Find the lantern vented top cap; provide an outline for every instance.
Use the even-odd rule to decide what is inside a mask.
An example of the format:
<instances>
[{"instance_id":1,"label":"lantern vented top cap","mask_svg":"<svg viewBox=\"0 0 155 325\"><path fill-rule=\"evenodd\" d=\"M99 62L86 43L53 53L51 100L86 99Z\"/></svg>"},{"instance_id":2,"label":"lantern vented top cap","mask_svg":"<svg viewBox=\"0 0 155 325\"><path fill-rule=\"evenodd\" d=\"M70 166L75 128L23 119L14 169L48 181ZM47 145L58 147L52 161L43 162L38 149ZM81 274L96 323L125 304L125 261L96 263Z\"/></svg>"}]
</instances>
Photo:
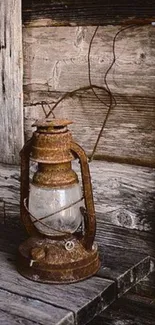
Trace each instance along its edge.
<instances>
[{"instance_id":1,"label":"lantern vented top cap","mask_svg":"<svg viewBox=\"0 0 155 325\"><path fill-rule=\"evenodd\" d=\"M46 118L48 119L38 120L31 126L33 126L37 127L37 128L40 132L44 132L57 133L58 131L62 132L66 130L67 125L72 124L73 122L67 119L50 119Z\"/></svg>"},{"instance_id":2,"label":"lantern vented top cap","mask_svg":"<svg viewBox=\"0 0 155 325\"><path fill-rule=\"evenodd\" d=\"M73 122L67 119L44 119L42 120L37 120L32 126L40 127L44 126L42 127L64 127L68 125L73 123Z\"/></svg>"}]
</instances>

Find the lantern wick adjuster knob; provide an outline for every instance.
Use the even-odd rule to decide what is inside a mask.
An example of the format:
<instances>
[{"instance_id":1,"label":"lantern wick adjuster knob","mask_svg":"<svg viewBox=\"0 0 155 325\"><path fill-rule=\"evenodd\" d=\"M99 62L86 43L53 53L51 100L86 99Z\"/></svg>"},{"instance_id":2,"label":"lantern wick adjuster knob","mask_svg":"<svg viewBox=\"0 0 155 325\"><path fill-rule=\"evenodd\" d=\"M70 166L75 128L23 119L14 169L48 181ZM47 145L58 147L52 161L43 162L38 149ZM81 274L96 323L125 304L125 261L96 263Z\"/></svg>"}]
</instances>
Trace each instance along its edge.
<instances>
[{"instance_id":1,"label":"lantern wick adjuster knob","mask_svg":"<svg viewBox=\"0 0 155 325\"><path fill-rule=\"evenodd\" d=\"M68 251L70 251L74 249L75 245L76 244L72 241L67 241L65 244L65 249Z\"/></svg>"}]
</instances>

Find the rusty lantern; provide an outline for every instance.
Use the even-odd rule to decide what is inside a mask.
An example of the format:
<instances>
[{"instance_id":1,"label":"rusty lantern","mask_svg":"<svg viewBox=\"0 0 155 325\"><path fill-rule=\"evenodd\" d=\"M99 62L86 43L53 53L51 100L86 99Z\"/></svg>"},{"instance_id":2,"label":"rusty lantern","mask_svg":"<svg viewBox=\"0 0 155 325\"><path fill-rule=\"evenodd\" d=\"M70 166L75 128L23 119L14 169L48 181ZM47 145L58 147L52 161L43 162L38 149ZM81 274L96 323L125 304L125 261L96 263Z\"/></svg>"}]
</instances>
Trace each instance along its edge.
<instances>
[{"instance_id":1,"label":"rusty lantern","mask_svg":"<svg viewBox=\"0 0 155 325\"><path fill-rule=\"evenodd\" d=\"M97 248L94 239L96 228L95 214L89 168L86 155L83 149L73 141L71 133L66 126L72 122L65 120L54 119L52 120L37 121L34 125L37 129L33 134L32 138L26 143L21 152L21 218L30 236L30 238L20 245L18 255L18 271L24 276L32 280L47 283L69 283L78 281L89 277L96 273L100 266ZM80 187L77 174L73 171L71 163L75 158L79 159L81 169L83 192ZM36 162L37 167L30 182L29 172L31 160Z\"/></svg>"}]
</instances>

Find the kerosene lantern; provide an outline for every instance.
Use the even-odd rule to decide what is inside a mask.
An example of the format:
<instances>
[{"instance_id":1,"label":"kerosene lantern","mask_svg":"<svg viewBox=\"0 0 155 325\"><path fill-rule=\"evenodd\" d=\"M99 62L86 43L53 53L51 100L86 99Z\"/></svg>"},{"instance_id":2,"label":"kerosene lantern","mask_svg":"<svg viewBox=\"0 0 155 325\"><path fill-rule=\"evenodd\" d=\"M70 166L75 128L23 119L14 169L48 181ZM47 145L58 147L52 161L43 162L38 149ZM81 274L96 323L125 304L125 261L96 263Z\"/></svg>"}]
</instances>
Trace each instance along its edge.
<instances>
[{"instance_id":1,"label":"kerosene lantern","mask_svg":"<svg viewBox=\"0 0 155 325\"><path fill-rule=\"evenodd\" d=\"M71 133L67 127L71 122L67 120L60 120L56 119L50 120L47 119L43 121L38 121L33 125L37 128L32 137L25 145L21 152L21 218L30 237L25 242L20 245L18 255L18 271L24 276L32 280L47 283L69 283L78 281L89 277L96 273L100 266L99 258L96 244L94 241L96 226L95 214L89 168L86 155L83 149L73 141ZM72 161L77 158L80 163L82 179L82 191L79 183L78 176L72 168ZM31 160L35 162L37 167L30 182L29 172Z\"/></svg>"}]
</instances>

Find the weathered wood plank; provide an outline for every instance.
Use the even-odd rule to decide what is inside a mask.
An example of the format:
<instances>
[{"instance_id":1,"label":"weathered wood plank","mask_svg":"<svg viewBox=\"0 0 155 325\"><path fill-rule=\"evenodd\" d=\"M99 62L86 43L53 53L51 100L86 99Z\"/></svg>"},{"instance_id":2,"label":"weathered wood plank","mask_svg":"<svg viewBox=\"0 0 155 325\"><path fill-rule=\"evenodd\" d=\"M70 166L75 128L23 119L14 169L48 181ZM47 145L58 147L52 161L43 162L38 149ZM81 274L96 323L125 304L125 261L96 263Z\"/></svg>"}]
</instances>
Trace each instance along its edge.
<instances>
[{"instance_id":1,"label":"weathered wood plank","mask_svg":"<svg viewBox=\"0 0 155 325\"><path fill-rule=\"evenodd\" d=\"M155 258L155 240L154 236L149 233L145 232L140 232L135 230L131 230L114 226L104 223L102 219L102 215L97 215L97 231L96 235L99 243L103 244L103 240L106 246L114 245L114 257L110 260L115 262L114 266L115 270L120 267L115 259L115 249L117 254L117 250L121 249L127 249L127 254L123 256L128 256L128 263L131 255L131 260L139 252L144 254L148 254ZM155 272L153 272L154 265L154 260L152 257L151 268L151 274L147 276L135 286L133 287L132 291L140 295L146 296L153 299L155 296ZM125 263L125 259L122 264L123 266ZM120 255L122 251L120 250ZM108 268L107 271L108 273Z\"/></svg>"},{"instance_id":2,"label":"weathered wood plank","mask_svg":"<svg viewBox=\"0 0 155 325\"><path fill-rule=\"evenodd\" d=\"M151 261L151 269L150 266L150 261L149 257L144 257L151 253L153 256L153 247L154 247L154 257L155 255L155 246L152 247L153 242L147 243L146 238L146 233L139 235L136 232L125 230L116 231L120 229L117 227L114 232L114 235L107 229L102 221L98 223L96 239L99 245L101 259L102 261L102 267L98 273L98 276L110 279L117 281L118 287L117 292L119 297L127 291L143 278L147 273L152 272L154 268L154 264ZM0 251L4 252L10 252L11 254L6 259L6 254L4 254L4 259L1 255L1 260L3 260L4 269L5 268L5 260L8 259L8 262L12 264L15 262L13 253L15 252L21 241L23 241L25 236L23 232L20 228L12 227L7 227L1 226L0 237ZM137 285L138 292L143 292L143 284L146 280L145 279ZM151 288L149 285L149 279L147 276L147 291L153 290L153 285ZM6 267L9 271L11 265L6 265ZM2 271L2 277L5 282L5 277ZM124 233L124 237L120 235L121 232ZM7 270L6 275L8 277L8 272ZM12 290L16 290L15 286ZM12 287L12 283L10 286Z\"/></svg>"},{"instance_id":3,"label":"weathered wood plank","mask_svg":"<svg viewBox=\"0 0 155 325\"><path fill-rule=\"evenodd\" d=\"M59 308L51 305L52 304L45 303L40 300L34 299L30 297L26 297L21 293L17 295L8 287L8 290L0 289L0 309L8 313L9 314L25 318L26 322L33 322L29 324L48 325L57 325L55 324L62 325L67 324L71 325L75 324L74 321L74 317L73 313L64 308L64 309ZM4 325L2 318L1 320L1 325ZM9 321L7 324L9 325ZM1 311L0 316L1 318Z\"/></svg>"},{"instance_id":4,"label":"weathered wood plank","mask_svg":"<svg viewBox=\"0 0 155 325\"><path fill-rule=\"evenodd\" d=\"M131 253L131 259L136 256L137 252L148 254L155 258L155 240L154 236L149 233L145 232L138 232L140 231L126 229L110 225L111 224L105 224L102 219L102 215L97 215L97 232L96 237L97 235L98 242L102 244L103 240L106 246L113 245L114 247L114 258L111 258L111 262L115 261L114 266L115 270L120 267L117 260L115 260L115 250L117 256L117 250L121 252L120 248L124 250L124 249L128 250L127 254L123 256L127 256L128 261L129 263L130 255ZM151 274L147 276L135 286L132 289L133 292L153 299L155 296L155 272L152 272L155 264L152 258L151 269ZM123 266L125 263L125 259L122 264ZM108 273L108 268L107 271Z\"/></svg>"},{"instance_id":5,"label":"weathered wood plank","mask_svg":"<svg viewBox=\"0 0 155 325\"><path fill-rule=\"evenodd\" d=\"M93 161L90 166L96 212L101 213L103 222L130 229L135 229L155 233L154 206L155 184L155 173L154 169L127 165L123 164L109 163L97 161ZM4 222L4 216L6 223L9 223L10 218L13 217L14 221L18 220L17 215L19 215L19 171L18 167L0 166L0 186L1 216L1 221Z\"/></svg>"},{"instance_id":6,"label":"weathered wood plank","mask_svg":"<svg viewBox=\"0 0 155 325\"><path fill-rule=\"evenodd\" d=\"M124 297L120 299L116 302L103 313L95 318L88 324L91 325L143 325L154 325L155 315L155 305L151 303L153 302L152 301L147 299L143 299L140 297L128 294Z\"/></svg>"},{"instance_id":7,"label":"weathered wood plank","mask_svg":"<svg viewBox=\"0 0 155 325\"><path fill-rule=\"evenodd\" d=\"M119 227L111 225L101 221L100 215L97 214L97 227L96 234L97 240L101 245L104 241L105 246L112 246L122 249L129 250L135 255L139 253L145 255L150 255L153 259L155 256L154 235L146 232L140 232L136 230L132 230ZM20 223L16 224L13 219L12 223L5 225L1 224L0 229L1 236L0 237L0 250L13 253L15 252L15 246L18 247L21 241L24 241L26 234L24 227L22 229ZM9 242L9 248L8 245L8 240Z\"/></svg>"},{"instance_id":8,"label":"weathered wood plank","mask_svg":"<svg viewBox=\"0 0 155 325\"><path fill-rule=\"evenodd\" d=\"M57 24L58 25L90 25L97 24L102 25L110 23L118 23L126 21L130 22L134 19L138 20L147 21L147 18L151 18L155 17L155 5L153 0L148 0L144 2L139 0L135 0L134 3L130 3L126 0L121 0L117 1L111 0L111 2L101 0L93 1L86 0L86 1L79 0L75 1L69 1L65 0L63 1L45 0L40 1L34 0L23 0L23 17L24 23L31 23L33 22L37 25L41 24L43 20L47 19L46 24L53 25Z\"/></svg>"},{"instance_id":9,"label":"weathered wood plank","mask_svg":"<svg viewBox=\"0 0 155 325\"><path fill-rule=\"evenodd\" d=\"M100 243L96 235L96 239L99 244L100 255L102 263L102 267L98 273L98 276L114 280L117 282L117 293L118 297L120 297L145 277L145 275L150 273L150 257L144 255L137 252L138 253L125 249L112 246L106 246L104 243L104 239Z\"/></svg>"},{"instance_id":10,"label":"weathered wood plank","mask_svg":"<svg viewBox=\"0 0 155 325\"><path fill-rule=\"evenodd\" d=\"M23 325L36 325L36 322L30 321L26 319L25 318L10 314L8 311L4 312L5 311L0 310L0 315L1 325L20 325L18 324Z\"/></svg>"},{"instance_id":11,"label":"weathered wood plank","mask_svg":"<svg viewBox=\"0 0 155 325\"><path fill-rule=\"evenodd\" d=\"M1 0L0 4L0 71L1 78L0 79L0 122L0 150L1 154L0 161L6 163L14 164L19 162L19 151L23 142L23 127L22 82L22 40L21 17L21 0Z\"/></svg>"},{"instance_id":12,"label":"weathered wood plank","mask_svg":"<svg viewBox=\"0 0 155 325\"><path fill-rule=\"evenodd\" d=\"M119 37L116 43L116 55L117 59L115 64L108 76L108 83L116 98L117 106L112 110L97 148L96 153L97 158L148 166L155 166L155 148L154 144L155 132L155 101L154 92L155 80L154 76L155 72L155 49L154 44L155 28L150 26L146 26L124 31ZM28 139L32 133L31 126L35 119L44 117L42 106L36 104L44 101L53 104L67 91L71 91L75 89L89 85L88 78L88 72L87 55L89 43L94 30L92 27L66 28L38 28L24 29L24 95L25 107L24 111L25 121L25 135ZM84 92L80 91L71 98L68 98L59 104L55 111L57 117L68 117L76 123L71 128L75 137L86 150L88 154L91 154L99 132L107 112L107 108L99 102L91 91ZM119 27L109 26L99 28L92 50L91 59L91 71L93 84L100 86L104 85L104 75L112 59L112 40ZM96 90L100 98L108 105L109 99L105 92L100 90ZM48 113L48 108L46 105L46 110Z\"/></svg>"},{"instance_id":13,"label":"weathered wood plank","mask_svg":"<svg viewBox=\"0 0 155 325\"><path fill-rule=\"evenodd\" d=\"M116 239L117 245L113 239L114 238L107 240L104 233L104 224L101 220L98 224L96 239L99 245L102 267L97 275L102 278L109 278L117 282L117 293L119 297L126 292L138 282L147 274L150 272L150 258L143 253L147 252L147 247L144 246L145 241L139 238L137 242L134 233L133 235L134 241L131 236L129 237L125 236L127 241L124 244L124 240L120 241L119 237L119 233L115 232L116 236L115 241ZM6 283L15 292L26 295L32 297L32 293L29 288L27 289L29 281L23 278L19 280L20 276L14 268L15 259L14 254L20 241L24 239L24 232L13 226L11 228L7 227L1 226L0 237L0 246L2 266L0 274L1 274L1 286L5 285L2 289L6 289ZM90 316L90 320L94 314L94 309L97 308L93 299L91 310L91 317L89 313L90 309L87 314L85 309L78 310L77 318L80 325L84 318L87 322ZM70 296L70 307L74 308L74 299L71 298L71 294L75 288L74 295L76 298L76 293L80 291L80 296L84 297L83 289L75 284L71 289L71 292L67 293L69 287L65 292L65 299L69 299L66 295ZM61 295L62 291L61 292L62 285L54 287L55 296L58 296L61 303L61 307L64 307L63 300ZM112 293L111 294L112 287L110 290L105 292L104 302L106 299L107 305ZM35 292L35 298L37 293L42 287L36 291L36 283L34 283L33 292ZM15 279L17 276L17 288L15 283L7 279ZM89 283L88 286L92 288L94 293L93 283ZM46 292L44 296L42 291L42 300L46 299ZM95 289L99 280L95 279ZM151 272L155 266L151 263ZM87 287L88 283L84 281L83 285ZM137 243L137 247L135 247L134 239ZM89 299L91 295L89 291ZM84 300L80 300L81 303Z\"/></svg>"},{"instance_id":14,"label":"weathered wood plank","mask_svg":"<svg viewBox=\"0 0 155 325\"><path fill-rule=\"evenodd\" d=\"M23 28L24 62L24 85L31 86L31 91L48 91L49 93L54 91L61 92L71 91L89 84L88 79L88 50L91 39L95 29L96 28L88 26L86 27L69 27L27 28ZM116 62L108 75L108 81L110 89L117 94L148 96L154 97L154 86L155 82L154 78L155 66L155 45L154 41L155 33L155 28L152 26L142 26L140 27L132 27L120 33L116 40L115 50L116 54ZM104 85L104 74L111 63L113 58L112 47L115 34L121 29L121 26L107 26L105 27L99 27L95 38L93 42L90 56L91 62L91 67L92 83L100 86Z\"/></svg>"},{"instance_id":15,"label":"weathered wood plank","mask_svg":"<svg viewBox=\"0 0 155 325\"><path fill-rule=\"evenodd\" d=\"M74 313L75 319L75 323L82 325L90 320L98 313L105 309L108 305L114 301L116 296L115 287L115 282L110 280L102 279L95 277L89 279L75 284L65 285L51 285L32 282L26 279L18 274L15 265L15 258L14 254L0 253L1 257L2 265L0 272L0 286L3 290L7 290L22 296L46 303L50 305L53 305L58 308L67 310ZM59 324L67 324L63 322Z\"/></svg>"},{"instance_id":16,"label":"weathered wood plank","mask_svg":"<svg viewBox=\"0 0 155 325\"><path fill-rule=\"evenodd\" d=\"M0 213L0 219L5 223L6 223L8 219L14 217L14 220L16 220L18 215L18 220L19 218L19 213L20 193L20 182L19 178L20 176L19 171L19 167L14 165L2 165L1 163L0 168L0 200L1 204Z\"/></svg>"},{"instance_id":17,"label":"weathered wood plank","mask_svg":"<svg viewBox=\"0 0 155 325\"><path fill-rule=\"evenodd\" d=\"M94 161L90 165L93 189L96 211L102 213L103 222L107 222L115 225L132 229L143 230L151 232L154 232L155 228L154 221L154 170L149 168L144 168L120 164L110 164ZM147 182L147 188L145 187Z\"/></svg>"},{"instance_id":18,"label":"weathered wood plank","mask_svg":"<svg viewBox=\"0 0 155 325\"><path fill-rule=\"evenodd\" d=\"M139 283L132 289L132 293L133 292L139 295L147 297L151 299L155 299L155 272L152 272L151 274L147 276Z\"/></svg>"},{"instance_id":19,"label":"weathered wood plank","mask_svg":"<svg viewBox=\"0 0 155 325\"><path fill-rule=\"evenodd\" d=\"M141 246L138 245L137 251L132 249L131 243L127 248L115 246L112 240L107 243L107 240L104 238L102 228L102 222L98 228L96 236L96 241L99 245L99 249L101 262L101 268L97 274L99 277L113 280L117 282L117 292L118 296L122 295L147 275L150 273L150 266L152 272L154 268L154 265L152 261L150 263L150 256L149 258L148 253L140 252ZM23 239L24 234L19 227L18 231L14 226L14 225L10 228L9 226L8 231L5 227L1 227L0 251L10 252L13 253L15 249ZM9 241L11 244L7 245Z\"/></svg>"},{"instance_id":20,"label":"weathered wood plank","mask_svg":"<svg viewBox=\"0 0 155 325\"><path fill-rule=\"evenodd\" d=\"M139 231L125 228L106 223L104 221L102 215L97 214L97 226L96 235L98 239L98 241L102 243L104 237L104 242L106 246L112 245L119 248L128 249L134 253L138 252L150 255L150 256L155 257L155 243L154 234L144 231Z\"/></svg>"},{"instance_id":21,"label":"weathered wood plank","mask_svg":"<svg viewBox=\"0 0 155 325\"><path fill-rule=\"evenodd\" d=\"M106 160L117 162L122 162L139 165L155 167L155 147L154 143L155 135L155 98L135 97L130 96L122 97L116 96L117 100L118 106L112 110L98 145L95 155L95 159ZM99 107L96 99L94 100L93 95L90 93L82 98L68 99L56 109L56 117L68 117L75 122L70 128L71 129L75 139L81 144L86 151L88 155L91 155L100 129L106 115L107 109L103 109L100 103ZM26 139L30 138L33 130L32 125L36 119L45 118L41 105L29 106L25 107L25 135ZM46 96L42 100L46 101Z\"/></svg>"},{"instance_id":22,"label":"weathered wood plank","mask_svg":"<svg viewBox=\"0 0 155 325\"><path fill-rule=\"evenodd\" d=\"M150 259L147 255L127 249L116 247L112 245L107 246L104 241L104 236L101 241L96 235L96 241L98 241L102 267L97 275L104 281L106 277L109 280L114 280L117 284L117 293L118 297L122 295L143 278L150 272ZM61 286L54 286L55 297L57 297L57 301L54 303L61 307L65 307L63 300L64 294L63 289L66 289L65 294L65 299L70 294L70 303L68 309L77 313L78 324L81 324L87 322L90 315L90 308L88 308L88 315L87 312L81 304L86 305L84 301L83 290L91 286L91 291L89 288L89 299L92 299L91 303L93 314L96 307L94 306L95 302L92 295L97 294L98 284L98 278L94 277L93 278L85 281L80 284L75 284L71 287ZM9 285L13 291L18 293L16 286L13 287L11 278L20 277L14 270L14 255L8 255L2 251L13 253L17 248L20 239L23 234L20 230L13 227L5 231L5 227L1 227L0 253L3 266L1 269L1 287L7 290L5 281L9 282L8 278L9 276L11 282ZM110 303L113 298L113 287L108 287L105 291L104 300ZM20 281L20 293L25 295L25 285L30 282L22 278ZM71 292L75 291L77 305L82 307L78 309L71 297ZM83 298L78 302L79 289ZM26 289L27 295L31 295L28 290L32 290L32 289ZM36 296L36 287L32 288ZM7 273L5 278L6 268L8 269ZM42 290L43 286L41 285L40 289ZM37 286L35 282L33 286ZM49 288L47 284L46 289ZM53 285L51 289L53 291ZM32 291L31 296L32 298Z\"/></svg>"}]
</instances>

